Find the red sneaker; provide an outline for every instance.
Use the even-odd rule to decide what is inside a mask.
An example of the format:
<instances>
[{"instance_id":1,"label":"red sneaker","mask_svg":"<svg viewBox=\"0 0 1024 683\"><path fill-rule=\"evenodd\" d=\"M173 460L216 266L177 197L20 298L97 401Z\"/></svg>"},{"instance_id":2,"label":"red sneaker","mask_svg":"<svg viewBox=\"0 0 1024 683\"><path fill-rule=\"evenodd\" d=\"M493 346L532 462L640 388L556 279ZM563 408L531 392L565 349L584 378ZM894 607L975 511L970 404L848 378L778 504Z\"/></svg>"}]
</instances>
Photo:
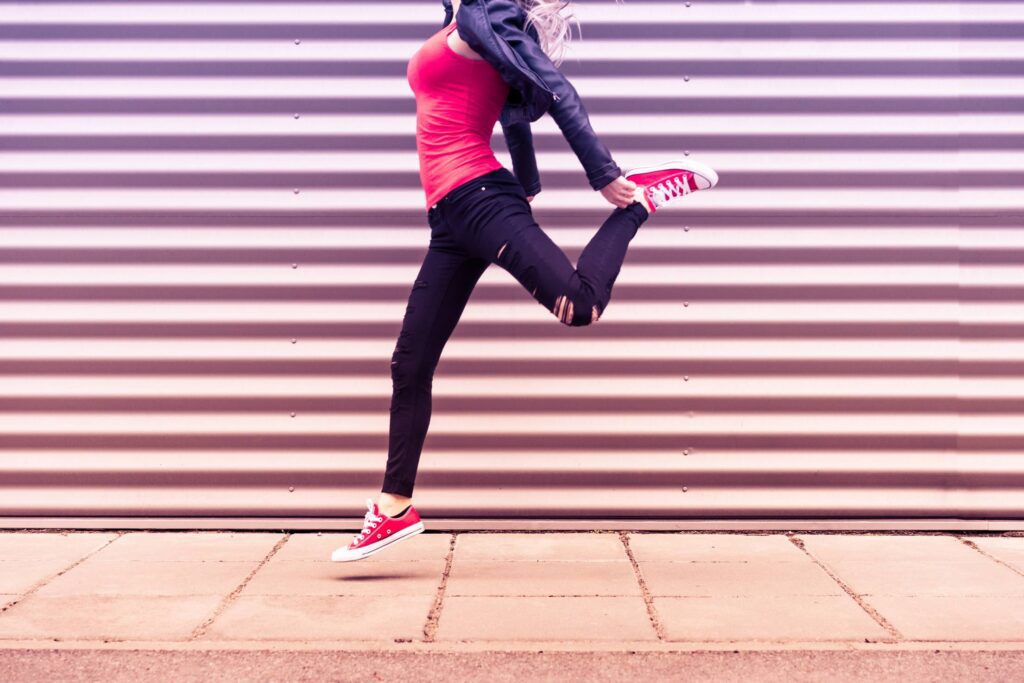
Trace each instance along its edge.
<instances>
[{"instance_id":1,"label":"red sneaker","mask_svg":"<svg viewBox=\"0 0 1024 683\"><path fill-rule=\"evenodd\" d=\"M689 159L671 161L658 165L631 169L623 175L638 185L636 199L652 214L659 208L678 198L699 190L705 190L714 187L718 181L718 174L710 167L700 162Z\"/></svg>"},{"instance_id":2,"label":"red sneaker","mask_svg":"<svg viewBox=\"0 0 1024 683\"><path fill-rule=\"evenodd\" d=\"M371 499L366 499L368 510L365 516L363 529L348 546L336 549L331 556L332 561L339 562L359 560L378 552L391 545L424 531L424 526L415 508L410 505L404 513L397 517L390 517L380 512L375 502Z\"/></svg>"}]
</instances>

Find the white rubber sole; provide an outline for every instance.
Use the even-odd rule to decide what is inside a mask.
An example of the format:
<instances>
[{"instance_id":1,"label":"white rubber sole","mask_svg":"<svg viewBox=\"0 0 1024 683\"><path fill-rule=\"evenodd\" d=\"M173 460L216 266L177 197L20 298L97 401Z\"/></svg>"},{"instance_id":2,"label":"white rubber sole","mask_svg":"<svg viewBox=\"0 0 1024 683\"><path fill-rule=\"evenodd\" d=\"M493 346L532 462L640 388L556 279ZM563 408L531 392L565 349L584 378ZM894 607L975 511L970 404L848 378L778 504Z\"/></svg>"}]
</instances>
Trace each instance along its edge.
<instances>
[{"instance_id":1,"label":"white rubber sole","mask_svg":"<svg viewBox=\"0 0 1024 683\"><path fill-rule=\"evenodd\" d=\"M623 174L627 179L632 174L645 173L662 170L677 169L682 169L691 171L707 180L709 184L706 188L697 188L703 190L710 189L717 185L719 178L717 172L708 165L696 160L686 158L679 160L673 160L664 163L651 166L630 169Z\"/></svg>"},{"instance_id":2,"label":"white rubber sole","mask_svg":"<svg viewBox=\"0 0 1024 683\"><path fill-rule=\"evenodd\" d=\"M354 561L366 558L380 551L401 540L417 534L421 533L425 530L422 520L380 542L360 549L352 550L346 547L337 549L332 553L331 561L338 562Z\"/></svg>"}]
</instances>

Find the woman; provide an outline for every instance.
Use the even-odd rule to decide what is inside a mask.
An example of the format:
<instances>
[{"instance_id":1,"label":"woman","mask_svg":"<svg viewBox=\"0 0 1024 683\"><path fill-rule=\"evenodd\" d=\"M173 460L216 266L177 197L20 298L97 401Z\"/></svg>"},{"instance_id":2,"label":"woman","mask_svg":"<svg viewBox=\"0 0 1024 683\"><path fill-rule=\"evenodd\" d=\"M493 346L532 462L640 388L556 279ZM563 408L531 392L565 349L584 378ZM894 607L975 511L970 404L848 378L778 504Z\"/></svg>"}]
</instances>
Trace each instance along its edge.
<instances>
[{"instance_id":1,"label":"woman","mask_svg":"<svg viewBox=\"0 0 1024 683\"><path fill-rule=\"evenodd\" d=\"M661 207L690 192L714 187L718 178L713 170L690 159L634 169L624 175L595 135L578 95L548 55L560 52L569 34L561 11L570 0L443 0L449 21L411 56L406 74L417 103L417 150L431 236L428 250L412 288L391 363L393 386L387 463L379 501L368 500L363 530L347 545L331 554L334 561L359 560L425 530L411 499L422 445L430 422L432 378L443 348L460 318L472 290L486 268L493 262L507 271L562 324L580 326L596 322L605 311L630 242L642 224ZM552 115L583 164L591 185L615 208L583 250L575 267L533 219L530 203L541 189L528 124L546 111ZM489 145L494 126L500 118L516 173L502 167Z\"/></svg>"}]
</instances>

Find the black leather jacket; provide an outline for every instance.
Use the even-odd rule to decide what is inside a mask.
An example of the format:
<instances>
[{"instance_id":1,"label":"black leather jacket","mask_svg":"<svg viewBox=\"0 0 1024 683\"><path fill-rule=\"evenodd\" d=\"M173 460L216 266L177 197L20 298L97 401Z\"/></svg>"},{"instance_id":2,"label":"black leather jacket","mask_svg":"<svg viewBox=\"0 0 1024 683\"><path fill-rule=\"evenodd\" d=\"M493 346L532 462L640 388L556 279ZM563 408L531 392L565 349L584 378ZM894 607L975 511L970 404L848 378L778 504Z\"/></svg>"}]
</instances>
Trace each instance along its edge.
<instances>
[{"instance_id":1,"label":"black leather jacket","mask_svg":"<svg viewBox=\"0 0 1024 683\"><path fill-rule=\"evenodd\" d=\"M549 111L583 166L589 183L594 190L599 190L621 175L622 171L592 128L587 113L575 88L542 50L535 27L525 28L526 12L513 0L462 0L456 18L458 35L477 53L495 67L511 88L499 118L513 164L513 171L528 195L536 195L541 189L530 124ZM444 27L454 18L451 0L441 0L445 10Z\"/></svg>"}]
</instances>

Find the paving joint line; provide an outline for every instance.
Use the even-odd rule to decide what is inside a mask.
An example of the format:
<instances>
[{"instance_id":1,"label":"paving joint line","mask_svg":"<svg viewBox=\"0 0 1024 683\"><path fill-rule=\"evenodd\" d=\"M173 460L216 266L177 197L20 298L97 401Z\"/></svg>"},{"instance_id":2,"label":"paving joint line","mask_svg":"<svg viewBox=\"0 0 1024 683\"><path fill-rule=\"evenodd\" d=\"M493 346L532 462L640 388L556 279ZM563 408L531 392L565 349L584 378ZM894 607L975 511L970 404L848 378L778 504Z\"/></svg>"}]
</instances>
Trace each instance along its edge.
<instances>
[{"instance_id":1,"label":"paving joint line","mask_svg":"<svg viewBox=\"0 0 1024 683\"><path fill-rule=\"evenodd\" d=\"M456 543L459 533L455 531L452 535L441 578L435 597L422 631L424 635L423 642L430 643L434 642L439 625L439 621L443 607L444 600L447 584L454 558Z\"/></svg>"},{"instance_id":2,"label":"paving joint line","mask_svg":"<svg viewBox=\"0 0 1024 683\"><path fill-rule=\"evenodd\" d=\"M906 640L900 631L893 625L876 609L869 604L855 591L823 562L813 555L805 546L804 540L791 533L786 535L788 539L792 543L804 553L816 564L824 570L842 589L863 610L885 630L891 634L892 639L884 639L880 641L876 639L865 638L865 642L889 642L896 643Z\"/></svg>"},{"instance_id":3,"label":"paving joint line","mask_svg":"<svg viewBox=\"0 0 1024 683\"><path fill-rule=\"evenodd\" d=\"M0 607L0 614L4 613L11 609L36 593L43 587L76 567L95 555L126 534L126 531L118 531L113 538L54 574L45 577L33 585L26 591L18 596L12 601Z\"/></svg>"},{"instance_id":4,"label":"paving joint line","mask_svg":"<svg viewBox=\"0 0 1024 683\"><path fill-rule=\"evenodd\" d=\"M644 578L638 562L634 556L629 541L628 532L623 531L619 531L618 535L624 547L627 557L632 565L634 573L640 588L642 597L645 603L649 619L659 641L667 641L667 635L659 617L652 596Z\"/></svg>"},{"instance_id":5,"label":"paving joint line","mask_svg":"<svg viewBox=\"0 0 1024 683\"><path fill-rule=\"evenodd\" d=\"M187 640L193 641L203 636L207 630L224 612L245 588L259 571L272 559L291 537L291 533L285 533L250 573L241 581L237 587L222 600L214 610L212 614L192 631Z\"/></svg>"},{"instance_id":6,"label":"paving joint line","mask_svg":"<svg viewBox=\"0 0 1024 683\"><path fill-rule=\"evenodd\" d=\"M991 554L980 547L972 540L954 534L954 537L962 543L972 549L976 551L985 557L997 563L1006 567L1020 576L1024 577L1024 570L1019 569L1013 565Z\"/></svg>"}]
</instances>

